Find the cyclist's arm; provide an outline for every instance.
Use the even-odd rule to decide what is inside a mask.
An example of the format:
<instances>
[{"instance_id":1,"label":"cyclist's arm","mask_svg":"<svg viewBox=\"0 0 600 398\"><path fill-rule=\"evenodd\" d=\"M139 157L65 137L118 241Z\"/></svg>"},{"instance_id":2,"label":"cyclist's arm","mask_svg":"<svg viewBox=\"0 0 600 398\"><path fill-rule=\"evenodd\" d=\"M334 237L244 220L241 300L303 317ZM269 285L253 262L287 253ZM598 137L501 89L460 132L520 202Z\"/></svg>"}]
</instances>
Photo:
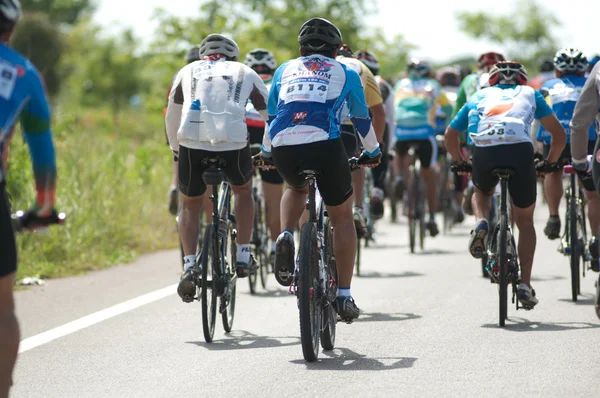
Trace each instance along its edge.
<instances>
[{"instance_id":1,"label":"cyclist's arm","mask_svg":"<svg viewBox=\"0 0 600 398\"><path fill-rule=\"evenodd\" d=\"M30 98L23 110L20 117L23 134L29 148L32 161L37 195L36 206L43 214L47 214L54 208L56 181L56 168L55 153L50 126L50 110L42 77L36 71L30 74Z\"/></svg>"},{"instance_id":2,"label":"cyclist's arm","mask_svg":"<svg viewBox=\"0 0 600 398\"><path fill-rule=\"evenodd\" d=\"M371 113L373 127L377 138L378 142L382 142L386 123L384 106L383 105L383 100L380 88L371 71L361 63L362 73L361 77L365 94L366 103Z\"/></svg>"},{"instance_id":3,"label":"cyclist's arm","mask_svg":"<svg viewBox=\"0 0 600 398\"><path fill-rule=\"evenodd\" d=\"M600 62L592 70L583 88L574 110L573 116L570 124L571 128L571 154L574 163L582 163L586 162L587 152L587 146L589 138L589 131L590 127L600 110Z\"/></svg>"},{"instance_id":4,"label":"cyclist's arm","mask_svg":"<svg viewBox=\"0 0 600 398\"><path fill-rule=\"evenodd\" d=\"M454 161L466 161L460 148L460 141L462 134L462 132L468 130L468 116L471 109L471 103L467 102L461 109L446 129L445 136L445 146Z\"/></svg>"},{"instance_id":5,"label":"cyclist's arm","mask_svg":"<svg viewBox=\"0 0 600 398\"><path fill-rule=\"evenodd\" d=\"M539 120L541 124L551 135L550 150L546 160L550 163L554 163L557 162L563 150L566 143L566 133L560 122L542 95L539 91L535 91L536 107L535 118Z\"/></svg>"},{"instance_id":6,"label":"cyclist's arm","mask_svg":"<svg viewBox=\"0 0 600 398\"><path fill-rule=\"evenodd\" d=\"M454 119L458 113L467 101L466 94L464 87L466 79L465 77L459 86L457 93L457 97L455 105L452 114L451 119Z\"/></svg>"},{"instance_id":7,"label":"cyclist's arm","mask_svg":"<svg viewBox=\"0 0 600 398\"><path fill-rule=\"evenodd\" d=\"M393 98L393 94L391 91L391 87L388 86L386 89L390 91L389 92L384 103L384 107L386 122L388 129L388 133L390 137L393 136L395 127L395 110ZM387 143L390 144L392 143Z\"/></svg>"},{"instance_id":8,"label":"cyclist's arm","mask_svg":"<svg viewBox=\"0 0 600 398\"><path fill-rule=\"evenodd\" d=\"M380 150L377 138L369 116L369 109L367 106L364 93L360 79L356 72L348 68L347 71L347 83L349 90L347 97L347 101L352 123L358 132L360 140L365 148L367 155L372 156L378 154Z\"/></svg>"},{"instance_id":9,"label":"cyclist's arm","mask_svg":"<svg viewBox=\"0 0 600 398\"><path fill-rule=\"evenodd\" d=\"M183 74L180 71L174 80L173 85L170 91L165 118L165 122L169 144L172 151L177 153L179 149L177 134L180 126L184 100L182 81Z\"/></svg>"},{"instance_id":10,"label":"cyclist's arm","mask_svg":"<svg viewBox=\"0 0 600 398\"><path fill-rule=\"evenodd\" d=\"M278 107L280 90L280 85L281 77L283 70L287 67L287 63L283 63L276 71L273 77L272 84L269 93L267 103L267 107L268 121L264 133L262 147L261 151L265 154L271 155L271 139L269 129L270 129L270 125L277 116Z\"/></svg>"},{"instance_id":11,"label":"cyclist's arm","mask_svg":"<svg viewBox=\"0 0 600 398\"><path fill-rule=\"evenodd\" d=\"M254 108L260 115L264 121L268 121L267 105L269 94L268 90L266 86L262 80L256 72L250 68L248 68L248 73L250 74L253 85L252 89L249 96L249 100L251 101Z\"/></svg>"}]
</instances>

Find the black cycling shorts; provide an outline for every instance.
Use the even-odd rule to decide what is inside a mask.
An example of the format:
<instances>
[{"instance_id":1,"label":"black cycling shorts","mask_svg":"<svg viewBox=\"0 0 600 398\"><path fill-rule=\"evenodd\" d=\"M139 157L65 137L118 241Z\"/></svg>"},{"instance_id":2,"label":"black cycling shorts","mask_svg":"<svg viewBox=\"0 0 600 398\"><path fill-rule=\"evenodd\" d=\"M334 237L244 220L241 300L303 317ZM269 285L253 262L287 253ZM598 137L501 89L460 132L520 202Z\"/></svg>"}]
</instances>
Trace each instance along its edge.
<instances>
[{"instance_id":1,"label":"black cycling shorts","mask_svg":"<svg viewBox=\"0 0 600 398\"><path fill-rule=\"evenodd\" d=\"M360 145L358 136L356 131L353 125L342 124L340 127L340 133L343 145L349 158L356 157L360 156Z\"/></svg>"},{"instance_id":2,"label":"black cycling shorts","mask_svg":"<svg viewBox=\"0 0 600 398\"><path fill-rule=\"evenodd\" d=\"M407 154L411 146L416 146L416 153L423 168L429 168L434 166L437 161L438 146L434 136L427 139L415 140L397 141L395 147L397 154L402 155Z\"/></svg>"},{"instance_id":3,"label":"black cycling shorts","mask_svg":"<svg viewBox=\"0 0 600 398\"><path fill-rule=\"evenodd\" d=\"M316 170L317 174L317 186L325 204L329 206L337 206L346 202L352 195L351 173L348 163L348 158L341 139L336 139L306 144L274 147L272 151L274 163L288 185L294 188L302 188L308 184L301 172L308 169Z\"/></svg>"},{"instance_id":4,"label":"black cycling shorts","mask_svg":"<svg viewBox=\"0 0 600 398\"><path fill-rule=\"evenodd\" d=\"M276 169L270 169L264 170L259 168L259 172L261 176L262 181L268 183L278 185L282 185L284 182L283 178ZM262 146L263 139L264 133L264 128L252 127L248 126L249 137L249 141L250 145L257 144Z\"/></svg>"},{"instance_id":5,"label":"black cycling shorts","mask_svg":"<svg viewBox=\"0 0 600 398\"><path fill-rule=\"evenodd\" d=\"M5 181L0 184L0 278L4 277L15 272L16 271L17 259L16 245L14 232L11 221L10 208L8 202L8 198L5 189Z\"/></svg>"},{"instance_id":6,"label":"black cycling shorts","mask_svg":"<svg viewBox=\"0 0 600 398\"><path fill-rule=\"evenodd\" d=\"M490 193L494 191L499 179L492 174L493 170L497 168L509 168L515 170L515 175L510 178L508 184L508 189L514 205L519 208L527 208L535 203L537 192L537 177L533 158L534 152L532 143L527 142L522 143L497 145L485 147L480 147L472 146L472 180L474 185L483 192Z\"/></svg>"},{"instance_id":7,"label":"black cycling shorts","mask_svg":"<svg viewBox=\"0 0 600 398\"><path fill-rule=\"evenodd\" d=\"M592 177L587 173L577 173L581 182L583 186L586 191L594 191L596 188ZM571 151L570 144L566 144L565 147L561 153L559 158L558 163L562 165L567 165L571 163ZM548 154L550 150L550 144L543 143L543 150L544 158L547 158ZM593 154L594 152L595 141L588 141L588 154Z\"/></svg>"},{"instance_id":8,"label":"black cycling shorts","mask_svg":"<svg viewBox=\"0 0 600 398\"><path fill-rule=\"evenodd\" d=\"M179 170L178 183L181 194L191 197L196 197L202 195L206 190L206 185L203 179L203 173L209 167L201 161L205 160L203 159L217 156L225 161L226 165L223 170L230 184L236 186L241 186L248 182L252 178L253 172L253 166L249 147L248 145L242 149L229 151L215 152L189 148L181 146L179 148Z\"/></svg>"}]
</instances>

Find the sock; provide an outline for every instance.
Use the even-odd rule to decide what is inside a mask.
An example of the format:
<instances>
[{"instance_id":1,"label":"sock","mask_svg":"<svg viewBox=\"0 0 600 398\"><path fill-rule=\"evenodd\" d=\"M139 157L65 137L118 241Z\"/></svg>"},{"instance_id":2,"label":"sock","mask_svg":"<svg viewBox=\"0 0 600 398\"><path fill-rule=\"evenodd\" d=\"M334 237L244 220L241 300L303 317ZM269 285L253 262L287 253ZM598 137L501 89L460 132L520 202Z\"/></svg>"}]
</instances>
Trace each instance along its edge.
<instances>
[{"instance_id":1,"label":"sock","mask_svg":"<svg viewBox=\"0 0 600 398\"><path fill-rule=\"evenodd\" d=\"M549 218L551 219L555 219L559 218L559 217L558 213L557 215L550 215Z\"/></svg>"},{"instance_id":2,"label":"sock","mask_svg":"<svg viewBox=\"0 0 600 398\"><path fill-rule=\"evenodd\" d=\"M293 239L294 235L293 231L292 231L285 229L282 232L282 234L289 234Z\"/></svg>"},{"instance_id":3,"label":"sock","mask_svg":"<svg viewBox=\"0 0 600 398\"><path fill-rule=\"evenodd\" d=\"M237 249L237 262L250 263L251 246L250 244L238 244Z\"/></svg>"},{"instance_id":4,"label":"sock","mask_svg":"<svg viewBox=\"0 0 600 398\"><path fill-rule=\"evenodd\" d=\"M187 271L194 266L196 258L196 256L194 255L186 255L188 256L184 256L184 271Z\"/></svg>"},{"instance_id":5,"label":"sock","mask_svg":"<svg viewBox=\"0 0 600 398\"><path fill-rule=\"evenodd\" d=\"M486 218L482 218L480 219L479 219L477 223L480 224L484 222L487 224L488 224L488 222Z\"/></svg>"},{"instance_id":6,"label":"sock","mask_svg":"<svg viewBox=\"0 0 600 398\"><path fill-rule=\"evenodd\" d=\"M338 296L352 297L351 294L351 288L349 287L345 288L339 287L338 290Z\"/></svg>"}]
</instances>

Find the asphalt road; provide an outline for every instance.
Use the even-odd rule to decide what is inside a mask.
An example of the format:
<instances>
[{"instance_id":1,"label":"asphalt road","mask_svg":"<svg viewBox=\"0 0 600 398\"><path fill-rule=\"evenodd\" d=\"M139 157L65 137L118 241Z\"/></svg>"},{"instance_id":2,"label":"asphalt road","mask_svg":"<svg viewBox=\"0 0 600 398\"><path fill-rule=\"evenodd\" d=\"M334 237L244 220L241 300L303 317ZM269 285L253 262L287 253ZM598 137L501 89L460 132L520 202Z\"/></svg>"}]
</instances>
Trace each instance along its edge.
<instances>
[{"instance_id":1,"label":"asphalt road","mask_svg":"<svg viewBox=\"0 0 600 398\"><path fill-rule=\"evenodd\" d=\"M239 281L234 332L225 335L219 318L213 344L203 342L200 303L183 304L174 291L179 274L178 250L143 256L136 263L73 278L49 281L46 286L15 292L23 342L14 378L13 397L218 397L309 396L491 396L596 397L600 395L600 322L593 311L594 281L597 275L590 272L582 282L582 295L576 304L571 302L568 259L556 252L557 243L546 240L542 232L547 210L542 208L537 213L538 249L534 265L534 285L541 303L530 312L509 307L509 320L505 329L498 328L498 289L480 276L479 261L471 259L466 250L470 224L457 227L450 235L426 239L426 251L409 255L406 223L390 224L386 219L379 223L376 245L363 251L363 275L353 281L353 292L363 315L352 325L338 324L337 347L333 352L321 352L318 363L304 363L301 350L296 300L270 276L269 289L250 296L246 280Z\"/></svg>"}]
</instances>

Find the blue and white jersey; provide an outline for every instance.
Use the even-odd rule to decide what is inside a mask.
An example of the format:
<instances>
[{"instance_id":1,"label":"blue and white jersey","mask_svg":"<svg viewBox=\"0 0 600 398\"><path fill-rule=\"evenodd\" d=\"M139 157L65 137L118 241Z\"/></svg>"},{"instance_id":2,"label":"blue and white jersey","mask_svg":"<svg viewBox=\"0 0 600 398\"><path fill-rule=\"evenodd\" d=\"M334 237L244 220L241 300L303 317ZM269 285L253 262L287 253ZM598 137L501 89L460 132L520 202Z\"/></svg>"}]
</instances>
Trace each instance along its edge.
<instances>
[{"instance_id":1,"label":"blue and white jersey","mask_svg":"<svg viewBox=\"0 0 600 398\"><path fill-rule=\"evenodd\" d=\"M461 109L451 123L451 127L459 131L468 131L469 143L479 147L492 146L525 142L531 142L530 128L534 118L540 119L553 113L541 94L529 86L498 85L493 87L485 88L474 94Z\"/></svg>"},{"instance_id":2,"label":"blue and white jersey","mask_svg":"<svg viewBox=\"0 0 600 398\"><path fill-rule=\"evenodd\" d=\"M541 92L561 123L567 134L567 143L570 143L570 124L576 104L581 94L582 89L586 82L586 78L581 76L573 75L552 79L545 82L540 89ZM551 134L541 126L537 133L536 140L550 145L551 139ZM589 128L588 141L596 141L596 136L595 127L593 123Z\"/></svg>"},{"instance_id":3,"label":"blue and white jersey","mask_svg":"<svg viewBox=\"0 0 600 398\"><path fill-rule=\"evenodd\" d=\"M379 153L379 146L371 123L363 89L359 75L336 60L320 55L312 55L288 61L278 68L274 76L267 107L269 118L269 133L263 143L263 152L270 153L272 147L306 144L316 142L340 138L340 123L343 106L346 100L350 113L351 119L368 154L373 155Z\"/></svg>"}]
</instances>

